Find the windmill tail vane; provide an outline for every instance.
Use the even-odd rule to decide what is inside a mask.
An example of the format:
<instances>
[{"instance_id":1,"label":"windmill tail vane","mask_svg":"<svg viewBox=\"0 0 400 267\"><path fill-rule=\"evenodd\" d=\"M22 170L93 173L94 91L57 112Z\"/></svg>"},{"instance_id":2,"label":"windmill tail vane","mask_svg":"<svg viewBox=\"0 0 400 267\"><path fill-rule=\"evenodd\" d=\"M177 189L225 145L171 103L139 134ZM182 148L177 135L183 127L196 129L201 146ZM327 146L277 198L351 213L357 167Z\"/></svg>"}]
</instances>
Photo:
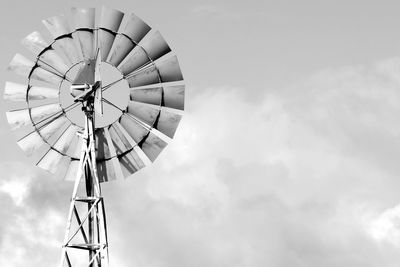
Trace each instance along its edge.
<instances>
[{"instance_id":1,"label":"windmill tail vane","mask_svg":"<svg viewBox=\"0 0 400 267\"><path fill-rule=\"evenodd\" d=\"M185 86L177 58L159 32L154 30L134 13L125 14L118 10L102 7L97 16L95 8L71 8L71 18L62 15L48 18L42 21L54 40L48 42L39 32L35 31L22 40L22 44L36 57L32 60L20 54L15 55L7 69L22 77L26 81L6 82L4 96L15 108L6 113L8 121L17 138L17 143L24 152L36 160L38 166L74 184L61 256L60 267L84 266L95 267L104 267L109 265L107 225L104 201L101 191L101 183L126 178L154 161L174 136L183 114ZM108 81L111 71L118 77ZM116 104L116 97L123 100Z\"/></svg>"}]
</instances>

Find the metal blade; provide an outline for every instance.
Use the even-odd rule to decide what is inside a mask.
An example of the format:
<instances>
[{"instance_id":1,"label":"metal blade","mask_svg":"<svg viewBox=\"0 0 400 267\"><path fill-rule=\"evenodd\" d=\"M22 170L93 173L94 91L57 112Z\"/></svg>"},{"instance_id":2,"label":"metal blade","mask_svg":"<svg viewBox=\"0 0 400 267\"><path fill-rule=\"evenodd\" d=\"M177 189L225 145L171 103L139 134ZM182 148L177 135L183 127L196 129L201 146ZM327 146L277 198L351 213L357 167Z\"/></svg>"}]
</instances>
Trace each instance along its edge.
<instances>
[{"instance_id":1,"label":"metal blade","mask_svg":"<svg viewBox=\"0 0 400 267\"><path fill-rule=\"evenodd\" d=\"M146 68L141 70L137 73L126 78L129 84L130 88L148 85L157 84L161 82L159 75L159 73L155 65L153 63L152 65Z\"/></svg>"},{"instance_id":2,"label":"metal blade","mask_svg":"<svg viewBox=\"0 0 400 267\"><path fill-rule=\"evenodd\" d=\"M95 25L95 8L90 8L72 7L71 10L71 14L74 25L76 29L94 29Z\"/></svg>"},{"instance_id":3,"label":"metal blade","mask_svg":"<svg viewBox=\"0 0 400 267\"><path fill-rule=\"evenodd\" d=\"M145 165L143 161L138 154L133 148L129 153L122 155L124 156L119 157L119 163L121 164L122 172L124 173L124 177L127 177L133 173L144 167L145 167Z\"/></svg>"},{"instance_id":4,"label":"metal blade","mask_svg":"<svg viewBox=\"0 0 400 267\"><path fill-rule=\"evenodd\" d=\"M24 77L28 77L32 69L35 65L35 63L22 55L18 53L13 57L7 69L8 70L13 72Z\"/></svg>"},{"instance_id":5,"label":"metal blade","mask_svg":"<svg viewBox=\"0 0 400 267\"><path fill-rule=\"evenodd\" d=\"M132 138L135 142L136 143L138 143L142 141L144 137L148 134L149 130L147 129L138 122L126 114L121 115L120 123L121 125Z\"/></svg>"},{"instance_id":6,"label":"metal blade","mask_svg":"<svg viewBox=\"0 0 400 267\"><path fill-rule=\"evenodd\" d=\"M115 38L115 39L109 53L107 60L107 62L111 64L116 67L117 67L130 51L134 48L135 44L127 37L124 35L118 34Z\"/></svg>"},{"instance_id":7,"label":"metal blade","mask_svg":"<svg viewBox=\"0 0 400 267\"><path fill-rule=\"evenodd\" d=\"M45 155L37 164L37 165L43 169L50 171L51 173L55 173L60 167L60 163L65 156L70 146L72 141L76 134L78 127L71 124L63 133L58 139L52 147Z\"/></svg>"},{"instance_id":8,"label":"metal blade","mask_svg":"<svg viewBox=\"0 0 400 267\"><path fill-rule=\"evenodd\" d=\"M98 88L95 92L94 108L96 113L100 116L104 115L103 114L103 105L102 96L102 92L101 88Z\"/></svg>"},{"instance_id":9,"label":"metal blade","mask_svg":"<svg viewBox=\"0 0 400 267\"><path fill-rule=\"evenodd\" d=\"M94 33L90 31L82 30L77 30L77 31L73 33L73 37L79 40L79 42L83 58L85 60L93 59L95 52L95 40Z\"/></svg>"},{"instance_id":10,"label":"metal blade","mask_svg":"<svg viewBox=\"0 0 400 267\"><path fill-rule=\"evenodd\" d=\"M36 67L32 72L30 76L30 78L35 80L44 82L50 84L54 85L58 85L64 80L63 77L56 75L56 74L44 69L40 68L41 67Z\"/></svg>"},{"instance_id":11,"label":"metal blade","mask_svg":"<svg viewBox=\"0 0 400 267\"><path fill-rule=\"evenodd\" d=\"M50 71L57 71L59 74L64 75L69 69L68 65L64 61L58 54L56 51L51 49L46 51L39 56L39 61L38 63L41 67Z\"/></svg>"},{"instance_id":12,"label":"metal blade","mask_svg":"<svg viewBox=\"0 0 400 267\"><path fill-rule=\"evenodd\" d=\"M155 88L141 89L137 89L131 90L130 95L130 100L145 103L156 105L161 105L162 101L162 93L163 88L161 87L157 87Z\"/></svg>"},{"instance_id":13,"label":"metal blade","mask_svg":"<svg viewBox=\"0 0 400 267\"><path fill-rule=\"evenodd\" d=\"M39 32L35 31L30 34L21 41L22 45L24 46L35 55L40 57L38 58L45 64L40 64L43 68L49 67L50 69L54 69L63 74L69 69L67 65L61 57L51 48L49 48L49 44L47 43Z\"/></svg>"},{"instance_id":14,"label":"metal blade","mask_svg":"<svg viewBox=\"0 0 400 267\"><path fill-rule=\"evenodd\" d=\"M127 134L124 134L123 127L118 123L120 122L114 122L109 129L110 137L111 139L117 155L120 155L133 148L136 144L132 139L132 142L127 139L131 137Z\"/></svg>"},{"instance_id":15,"label":"metal blade","mask_svg":"<svg viewBox=\"0 0 400 267\"><path fill-rule=\"evenodd\" d=\"M126 35L127 36L137 44L138 44L145 35L150 31L151 27L148 25L142 20L139 17L132 13L132 14L125 16L126 18L124 25L121 26L120 32Z\"/></svg>"},{"instance_id":16,"label":"metal blade","mask_svg":"<svg viewBox=\"0 0 400 267\"><path fill-rule=\"evenodd\" d=\"M143 37L149 32L151 28L147 24L134 14L129 14L131 15L125 16L125 22L120 28L120 32L123 34L118 34L115 39L109 54L108 57L107 62L117 67L134 47L136 43L137 45Z\"/></svg>"},{"instance_id":17,"label":"metal blade","mask_svg":"<svg viewBox=\"0 0 400 267\"><path fill-rule=\"evenodd\" d=\"M65 36L64 38L58 39L53 43L52 47L53 47L55 51L59 51L65 55L65 56L68 60L69 65L78 63L81 59L81 56L75 43L72 37L70 36Z\"/></svg>"},{"instance_id":18,"label":"metal blade","mask_svg":"<svg viewBox=\"0 0 400 267\"><path fill-rule=\"evenodd\" d=\"M45 126L40 129L39 132L43 139L47 142L49 141L49 139L53 137L56 133L60 131L60 129L64 128L65 125L70 122L65 116L61 116Z\"/></svg>"},{"instance_id":19,"label":"metal blade","mask_svg":"<svg viewBox=\"0 0 400 267\"><path fill-rule=\"evenodd\" d=\"M117 156L115 155L111 155L108 142L107 141L105 134L105 131L109 132L107 128L98 128L95 133L96 139L96 159L100 161L109 159L113 156Z\"/></svg>"},{"instance_id":20,"label":"metal blade","mask_svg":"<svg viewBox=\"0 0 400 267\"><path fill-rule=\"evenodd\" d=\"M83 57L86 60L94 58L95 50L94 34L93 30L95 26L95 8L89 8L71 7L72 20L74 21L75 27L78 30L73 34L74 38L76 36L79 41Z\"/></svg>"},{"instance_id":21,"label":"metal blade","mask_svg":"<svg viewBox=\"0 0 400 267\"><path fill-rule=\"evenodd\" d=\"M113 43L115 39L115 33L110 32L103 29L99 29L98 32L98 44L101 49L101 59L102 61L106 61Z\"/></svg>"},{"instance_id":22,"label":"metal blade","mask_svg":"<svg viewBox=\"0 0 400 267\"><path fill-rule=\"evenodd\" d=\"M124 13L118 10L109 8L103 6L101 11L101 15L99 28L101 28L109 30L113 32L117 32L120 26L122 20L124 16Z\"/></svg>"},{"instance_id":23,"label":"metal blade","mask_svg":"<svg viewBox=\"0 0 400 267\"><path fill-rule=\"evenodd\" d=\"M164 106L167 107L182 110L184 110L185 87L184 85L183 85L178 85L174 86L167 86L163 87L163 94Z\"/></svg>"},{"instance_id":24,"label":"metal blade","mask_svg":"<svg viewBox=\"0 0 400 267\"><path fill-rule=\"evenodd\" d=\"M61 153L65 155L67 154L67 152L72 144L72 142L78 130L78 127L72 124L64 131L64 132L59 138L53 146L54 149Z\"/></svg>"},{"instance_id":25,"label":"metal blade","mask_svg":"<svg viewBox=\"0 0 400 267\"><path fill-rule=\"evenodd\" d=\"M61 15L62 16L57 16L51 17L42 21L45 26L55 39L60 36L69 34L72 32L71 31L66 18L65 17Z\"/></svg>"},{"instance_id":26,"label":"metal blade","mask_svg":"<svg viewBox=\"0 0 400 267\"><path fill-rule=\"evenodd\" d=\"M68 120L64 117L61 117L49 124L44 127L38 132L35 131L17 141L17 143L21 148L24 151L29 155L30 155L36 150L42 146L48 139L67 123Z\"/></svg>"},{"instance_id":27,"label":"metal blade","mask_svg":"<svg viewBox=\"0 0 400 267\"><path fill-rule=\"evenodd\" d=\"M40 33L40 32L35 31L31 33L23 39L21 40L21 44L34 54L37 55L47 48L49 45L45 40Z\"/></svg>"},{"instance_id":28,"label":"metal blade","mask_svg":"<svg viewBox=\"0 0 400 267\"><path fill-rule=\"evenodd\" d=\"M5 85L4 95L4 99L14 101L27 101L27 90L28 92L28 100L37 100L50 99L54 99L58 98L59 94L58 89L48 88L45 87L31 86L28 91L28 85L15 83L7 81Z\"/></svg>"},{"instance_id":29,"label":"metal blade","mask_svg":"<svg viewBox=\"0 0 400 267\"><path fill-rule=\"evenodd\" d=\"M122 179L123 177L122 169L117 157L117 153L112 140L111 137L110 133L107 128L106 130L105 128L105 137L109 146L110 155L112 156L111 160L114 171L114 172L116 179Z\"/></svg>"},{"instance_id":30,"label":"metal blade","mask_svg":"<svg viewBox=\"0 0 400 267\"><path fill-rule=\"evenodd\" d=\"M156 62L156 67L157 67L161 77L162 82L170 82L183 80L183 77L180 69L179 64L177 57L178 56L174 56L162 62Z\"/></svg>"},{"instance_id":31,"label":"metal blade","mask_svg":"<svg viewBox=\"0 0 400 267\"><path fill-rule=\"evenodd\" d=\"M45 144L45 143L40 135L36 131L31 133L25 137L16 142L24 152L28 155L32 155L32 153L38 149L43 145Z\"/></svg>"},{"instance_id":32,"label":"metal blade","mask_svg":"<svg viewBox=\"0 0 400 267\"><path fill-rule=\"evenodd\" d=\"M8 70L27 78L29 77L36 80L45 82L53 84L58 84L64 79L61 77L56 75L56 74L36 66L36 64L30 60L20 54L16 54L13 58L9 65Z\"/></svg>"},{"instance_id":33,"label":"metal blade","mask_svg":"<svg viewBox=\"0 0 400 267\"><path fill-rule=\"evenodd\" d=\"M128 113L132 114L133 115L140 120L145 123L150 127L154 127L153 126L160 112L159 108L154 107L150 106L147 104L139 103L141 102L130 101L128 105Z\"/></svg>"},{"instance_id":34,"label":"metal blade","mask_svg":"<svg viewBox=\"0 0 400 267\"><path fill-rule=\"evenodd\" d=\"M52 149L51 148L37 164L37 166L54 174L58 169L60 163L64 156L58 152Z\"/></svg>"},{"instance_id":35,"label":"metal blade","mask_svg":"<svg viewBox=\"0 0 400 267\"><path fill-rule=\"evenodd\" d=\"M176 114L162 110L159 117L155 128L164 134L171 138L173 138L182 116L178 114Z\"/></svg>"},{"instance_id":36,"label":"metal blade","mask_svg":"<svg viewBox=\"0 0 400 267\"><path fill-rule=\"evenodd\" d=\"M140 70L136 73L127 77L128 83L131 88L136 87L149 85L156 84L163 82L170 82L183 80L183 77L179 67L179 65L176 55L163 61L154 63L150 66Z\"/></svg>"},{"instance_id":37,"label":"metal blade","mask_svg":"<svg viewBox=\"0 0 400 267\"><path fill-rule=\"evenodd\" d=\"M126 57L121 63L118 67L118 68L122 73L125 76L134 71L145 65L150 63L151 61L150 59L143 48L139 46L135 46L133 49Z\"/></svg>"},{"instance_id":38,"label":"metal blade","mask_svg":"<svg viewBox=\"0 0 400 267\"><path fill-rule=\"evenodd\" d=\"M64 177L64 180L69 181L75 181L77 175L77 171L79 167L79 160L71 160L67 171Z\"/></svg>"},{"instance_id":39,"label":"metal blade","mask_svg":"<svg viewBox=\"0 0 400 267\"><path fill-rule=\"evenodd\" d=\"M166 54L170 52L171 50L167 43L159 32L160 31L157 31L145 38L143 40L140 44L140 45L146 52L150 58L154 61Z\"/></svg>"},{"instance_id":40,"label":"metal blade","mask_svg":"<svg viewBox=\"0 0 400 267\"><path fill-rule=\"evenodd\" d=\"M97 175L98 173L99 182L106 182L114 180L116 180L118 176L117 175L114 161L117 161L117 158L107 160L99 161L96 163L97 167ZM122 174L120 174L120 177L122 177Z\"/></svg>"},{"instance_id":41,"label":"metal blade","mask_svg":"<svg viewBox=\"0 0 400 267\"><path fill-rule=\"evenodd\" d=\"M156 159L163 149L166 147L167 143L161 139L151 132L150 132L146 139L142 142L140 146L143 151L152 162Z\"/></svg>"},{"instance_id":42,"label":"metal blade","mask_svg":"<svg viewBox=\"0 0 400 267\"><path fill-rule=\"evenodd\" d=\"M19 128L23 126L31 125L35 122L54 114L62 111L60 104L48 104L29 109L23 109L6 112L7 119L13 130Z\"/></svg>"},{"instance_id":43,"label":"metal blade","mask_svg":"<svg viewBox=\"0 0 400 267\"><path fill-rule=\"evenodd\" d=\"M131 90L130 95L131 100L149 104L157 105L161 105L167 107L180 110L184 110L184 106L185 86L183 85L173 85L175 86L153 87L143 88Z\"/></svg>"}]
</instances>

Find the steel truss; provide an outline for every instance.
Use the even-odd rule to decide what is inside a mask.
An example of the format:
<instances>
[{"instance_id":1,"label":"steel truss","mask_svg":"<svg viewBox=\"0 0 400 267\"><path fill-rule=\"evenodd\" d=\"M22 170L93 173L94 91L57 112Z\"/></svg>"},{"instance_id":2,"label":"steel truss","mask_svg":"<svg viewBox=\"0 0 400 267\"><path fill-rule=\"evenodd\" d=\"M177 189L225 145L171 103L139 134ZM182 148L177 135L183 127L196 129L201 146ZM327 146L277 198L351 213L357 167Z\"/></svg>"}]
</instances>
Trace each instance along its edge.
<instances>
[{"instance_id":1,"label":"steel truss","mask_svg":"<svg viewBox=\"0 0 400 267\"><path fill-rule=\"evenodd\" d=\"M94 123L94 115L93 98L91 97L87 100L82 102L85 115L85 128L83 133L78 133L83 139L79 165L72 195L69 212L64 242L62 248L61 267L74 267L78 266L99 267L108 267L108 242L106 224L106 217L105 213L104 200L101 194L101 189L96 166ZM79 251L87 251L89 255L86 261L82 262L82 258L75 255ZM82 207L85 211L82 215Z\"/></svg>"}]
</instances>

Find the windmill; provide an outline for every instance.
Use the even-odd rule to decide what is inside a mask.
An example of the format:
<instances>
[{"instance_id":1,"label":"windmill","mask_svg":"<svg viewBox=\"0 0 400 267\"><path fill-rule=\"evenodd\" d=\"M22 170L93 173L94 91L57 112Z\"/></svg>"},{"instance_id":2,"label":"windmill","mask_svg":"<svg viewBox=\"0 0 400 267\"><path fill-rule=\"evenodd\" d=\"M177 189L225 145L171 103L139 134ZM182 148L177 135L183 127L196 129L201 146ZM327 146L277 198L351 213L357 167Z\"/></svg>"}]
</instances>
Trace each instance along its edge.
<instances>
[{"instance_id":1,"label":"windmill","mask_svg":"<svg viewBox=\"0 0 400 267\"><path fill-rule=\"evenodd\" d=\"M53 40L49 41L40 33L35 31L22 40L22 44L33 54L33 60L19 54L14 55L8 69L24 78L18 82L6 82L4 96L15 108L7 113L7 119L17 137L17 143L21 149L36 160L38 166L74 184L63 245L60 266L88 266L93 267L108 266L108 241L104 200L101 193L101 183L124 178L129 176L154 161L172 138L181 119L184 107L184 84L177 58L159 32L154 30L133 13L126 14L114 9L103 7L97 16L95 8L72 8L70 19L65 16L55 16L42 21ZM119 99L115 104L112 99Z\"/></svg>"}]
</instances>

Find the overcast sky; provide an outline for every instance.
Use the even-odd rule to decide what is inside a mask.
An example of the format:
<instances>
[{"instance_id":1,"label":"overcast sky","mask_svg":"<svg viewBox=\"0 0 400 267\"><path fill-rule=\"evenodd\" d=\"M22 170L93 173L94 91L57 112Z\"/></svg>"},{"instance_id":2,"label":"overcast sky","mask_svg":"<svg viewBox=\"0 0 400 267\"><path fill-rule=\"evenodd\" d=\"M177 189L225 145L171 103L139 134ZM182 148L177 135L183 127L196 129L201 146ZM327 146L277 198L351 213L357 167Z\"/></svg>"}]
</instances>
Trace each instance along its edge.
<instances>
[{"instance_id":1,"label":"overcast sky","mask_svg":"<svg viewBox=\"0 0 400 267\"><path fill-rule=\"evenodd\" d=\"M102 4L136 14L162 33L178 56L186 82L186 113L174 139L152 166L142 170L129 179L104 185L108 223L111 267L145 266L150 267L358 267L384 267L399 266L400 255L400 33L399 1L308 1L230 1L226 0L202 1L122 1L30 1L14 0L0 3L1 41L1 85L11 76L4 70L16 52L27 53L18 42L33 30L44 30L40 20L54 15L68 13L71 6L101 7ZM0 118L1 151L0 156L0 266L56 266L59 260L72 185L37 168L18 148L3 114ZM2 100L0 113L4 114L9 105Z\"/></svg>"}]
</instances>

